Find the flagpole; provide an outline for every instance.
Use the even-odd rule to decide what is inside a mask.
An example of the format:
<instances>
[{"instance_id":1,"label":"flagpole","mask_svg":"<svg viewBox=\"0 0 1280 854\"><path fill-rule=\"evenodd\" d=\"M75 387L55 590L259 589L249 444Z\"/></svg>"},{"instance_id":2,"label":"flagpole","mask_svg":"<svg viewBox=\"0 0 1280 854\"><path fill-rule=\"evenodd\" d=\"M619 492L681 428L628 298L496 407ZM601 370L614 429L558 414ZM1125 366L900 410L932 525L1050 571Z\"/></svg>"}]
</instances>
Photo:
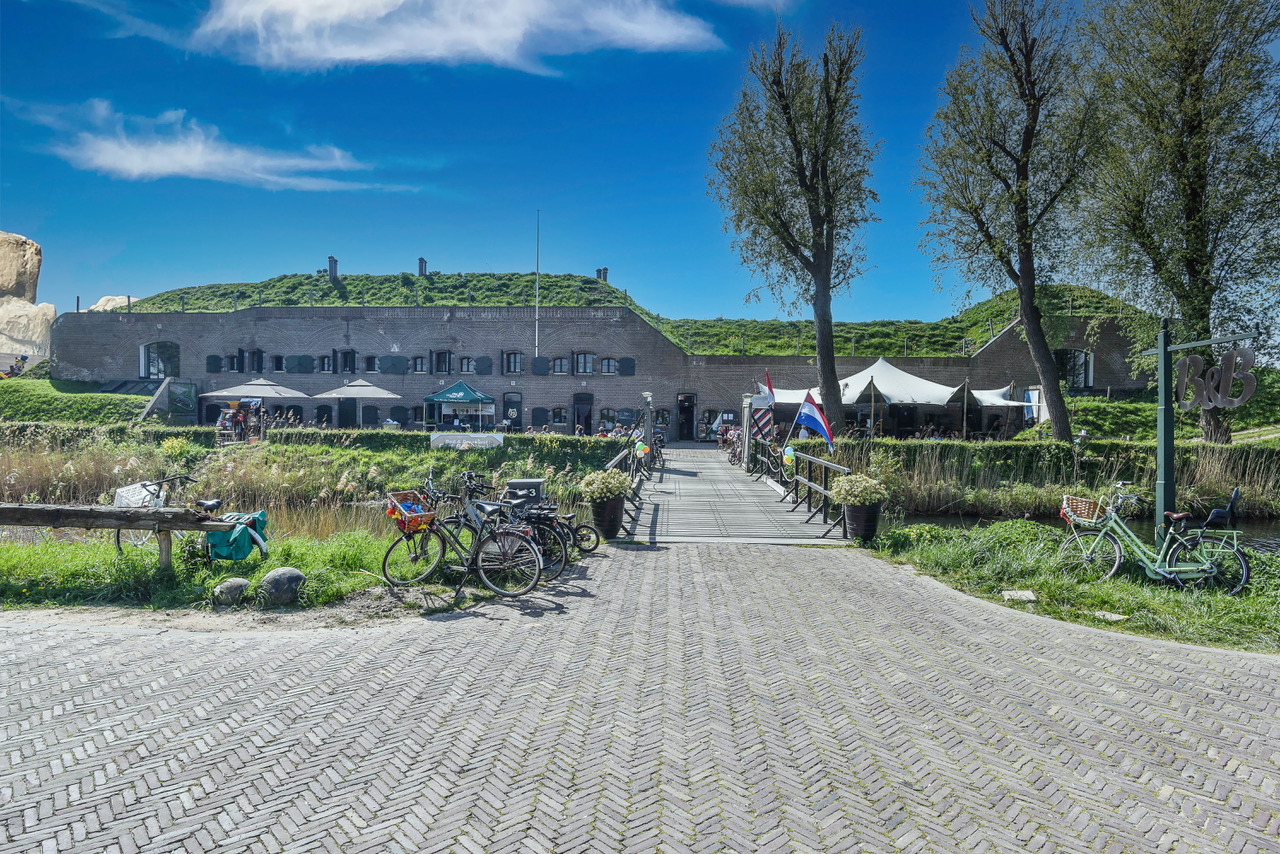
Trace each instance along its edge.
<instances>
[{"instance_id":1,"label":"flagpole","mask_svg":"<svg viewBox=\"0 0 1280 854\"><path fill-rule=\"evenodd\" d=\"M536 215L535 261L535 359L539 354L539 314L540 292L540 209L538 209Z\"/></svg>"}]
</instances>

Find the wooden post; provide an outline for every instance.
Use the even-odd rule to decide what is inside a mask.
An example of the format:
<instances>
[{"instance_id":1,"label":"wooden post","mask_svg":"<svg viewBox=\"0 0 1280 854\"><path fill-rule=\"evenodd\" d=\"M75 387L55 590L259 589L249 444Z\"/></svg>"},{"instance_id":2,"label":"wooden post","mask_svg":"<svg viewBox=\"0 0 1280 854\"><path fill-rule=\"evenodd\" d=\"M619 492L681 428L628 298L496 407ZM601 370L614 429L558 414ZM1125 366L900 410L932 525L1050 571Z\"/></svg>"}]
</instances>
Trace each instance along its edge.
<instances>
[{"instance_id":1,"label":"wooden post","mask_svg":"<svg viewBox=\"0 0 1280 854\"><path fill-rule=\"evenodd\" d=\"M156 532L156 536L158 543L158 552L159 566L160 570L167 571L172 570L172 536L170 531L161 529Z\"/></svg>"}]
</instances>

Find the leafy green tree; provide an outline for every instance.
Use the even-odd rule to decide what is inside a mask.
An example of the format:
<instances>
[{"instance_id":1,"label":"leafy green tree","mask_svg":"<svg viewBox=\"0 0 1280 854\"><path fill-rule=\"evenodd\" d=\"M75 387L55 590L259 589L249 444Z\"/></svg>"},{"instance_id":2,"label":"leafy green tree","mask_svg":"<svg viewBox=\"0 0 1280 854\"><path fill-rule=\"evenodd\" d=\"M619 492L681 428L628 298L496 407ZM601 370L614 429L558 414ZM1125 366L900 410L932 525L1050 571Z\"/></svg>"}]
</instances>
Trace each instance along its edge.
<instances>
[{"instance_id":1,"label":"leafy green tree","mask_svg":"<svg viewBox=\"0 0 1280 854\"><path fill-rule=\"evenodd\" d=\"M919 186L931 208L924 245L939 270L958 267L968 283L998 290L1012 282L1018 292L1020 317L1056 439L1069 440L1071 430L1057 369L1044 328L1037 286L1049 280L1056 261L1067 247L1062 222L1069 201L1078 190L1097 128L1091 97L1080 84L1081 62L1077 30L1060 0L989 0L983 10L971 12L979 44L974 52L963 49L955 66L948 71L942 88L943 102L927 129Z\"/></svg>"},{"instance_id":2,"label":"leafy green tree","mask_svg":"<svg viewBox=\"0 0 1280 854\"><path fill-rule=\"evenodd\" d=\"M1102 61L1098 71L1109 132L1085 209L1091 251L1105 278L1120 295L1159 316L1176 304L1176 330L1185 341L1274 324L1280 294L1280 65L1270 51L1280 36L1279 0L1121 0L1104 8L1091 29ZM1230 441L1230 427L1219 410L1201 410L1202 437L1210 441ZM1155 328L1135 329L1149 343Z\"/></svg>"},{"instance_id":3,"label":"leafy green tree","mask_svg":"<svg viewBox=\"0 0 1280 854\"><path fill-rule=\"evenodd\" d=\"M726 212L725 228L734 234L734 246L744 263L764 280L765 286L786 309L810 304L814 316L819 386L832 431L841 434L845 425L841 396L835 365L831 307L832 295L847 289L864 270L865 258L859 230L876 218L869 208L879 198L867 185L871 162L880 143L871 141L859 117L858 68L863 56L860 30L845 31L835 24L829 29L821 58L806 55L800 41L779 24L773 43L763 43L750 53L746 78L735 110L723 121L710 148L709 192ZM758 287L747 298L759 298Z\"/></svg>"}]
</instances>

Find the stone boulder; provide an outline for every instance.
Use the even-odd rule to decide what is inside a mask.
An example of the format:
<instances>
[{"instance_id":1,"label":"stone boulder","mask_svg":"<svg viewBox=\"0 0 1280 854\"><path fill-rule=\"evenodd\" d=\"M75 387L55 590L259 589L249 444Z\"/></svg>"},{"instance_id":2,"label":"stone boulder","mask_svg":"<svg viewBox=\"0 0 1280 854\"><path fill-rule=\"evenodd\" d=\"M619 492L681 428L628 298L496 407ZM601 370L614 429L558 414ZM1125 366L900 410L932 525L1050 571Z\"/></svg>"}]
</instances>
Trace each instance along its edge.
<instances>
[{"instance_id":1,"label":"stone boulder","mask_svg":"<svg viewBox=\"0 0 1280 854\"><path fill-rule=\"evenodd\" d=\"M0 354L26 355L39 357L48 356L50 349L51 327L56 317L56 308L50 303L33 304L17 297L0 297Z\"/></svg>"},{"instance_id":2,"label":"stone boulder","mask_svg":"<svg viewBox=\"0 0 1280 854\"><path fill-rule=\"evenodd\" d=\"M228 606L238 605L242 601L250 586L250 582L246 579L238 577L234 577L225 580L215 587L213 594L213 601L215 605Z\"/></svg>"},{"instance_id":3,"label":"stone boulder","mask_svg":"<svg viewBox=\"0 0 1280 854\"><path fill-rule=\"evenodd\" d=\"M88 311L109 311L117 308L126 306L129 299L125 296L104 296L88 308Z\"/></svg>"},{"instance_id":4,"label":"stone boulder","mask_svg":"<svg viewBox=\"0 0 1280 854\"><path fill-rule=\"evenodd\" d=\"M38 279L42 260L41 246L23 236L6 232L0 232L0 297L14 297L31 304L36 303Z\"/></svg>"},{"instance_id":5,"label":"stone boulder","mask_svg":"<svg viewBox=\"0 0 1280 854\"><path fill-rule=\"evenodd\" d=\"M292 604L297 600L298 592L305 579L304 575L300 570L290 567L281 567L270 572L260 581L258 597L261 603L266 607L277 607Z\"/></svg>"}]
</instances>

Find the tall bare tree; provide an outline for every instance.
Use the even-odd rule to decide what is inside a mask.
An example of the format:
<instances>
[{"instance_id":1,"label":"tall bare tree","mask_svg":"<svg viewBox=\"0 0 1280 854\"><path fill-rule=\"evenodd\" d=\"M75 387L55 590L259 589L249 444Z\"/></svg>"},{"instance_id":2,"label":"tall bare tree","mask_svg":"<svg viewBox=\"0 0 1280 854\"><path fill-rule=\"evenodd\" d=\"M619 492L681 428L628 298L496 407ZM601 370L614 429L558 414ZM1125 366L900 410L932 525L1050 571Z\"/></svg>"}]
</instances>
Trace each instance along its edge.
<instances>
[{"instance_id":1,"label":"tall bare tree","mask_svg":"<svg viewBox=\"0 0 1280 854\"><path fill-rule=\"evenodd\" d=\"M1068 440L1072 432L1057 369L1037 299L1037 286L1048 281L1058 255L1067 248L1061 223L1062 212L1078 189L1097 127L1092 101L1081 85L1078 31L1059 0L988 0L984 9L970 12L980 43L974 52L963 50L956 65L948 71L942 90L943 102L927 130L919 186L931 208L925 242L939 270L959 267L969 284L1000 289L1010 283L1018 289L1021 321L1056 439Z\"/></svg>"},{"instance_id":2,"label":"tall bare tree","mask_svg":"<svg viewBox=\"0 0 1280 854\"><path fill-rule=\"evenodd\" d=\"M1105 8L1091 28L1102 61L1099 72L1109 133L1085 207L1091 259L1099 259L1107 280L1127 299L1159 316L1176 303L1178 335L1194 340L1276 324L1280 294L1280 65L1271 53L1280 37L1280 0L1120 0ZM1201 434L1208 441L1230 441L1230 426L1215 409L1201 411ZM1213 354L1206 350L1200 355L1212 366Z\"/></svg>"},{"instance_id":3,"label":"tall bare tree","mask_svg":"<svg viewBox=\"0 0 1280 854\"><path fill-rule=\"evenodd\" d=\"M806 54L800 41L779 24L774 42L761 44L751 52L746 78L735 111L724 119L710 148L709 191L727 213L725 225L744 264L764 279L765 286L785 308L811 305L814 316L819 387L833 433L843 433L845 422L835 362L831 306L832 296L848 288L863 271L866 261L859 230L876 218L869 207L879 199L867 185L872 160L878 148L859 119L858 67L863 57L860 29L846 31L834 23L828 32L821 58Z\"/></svg>"}]
</instances>

